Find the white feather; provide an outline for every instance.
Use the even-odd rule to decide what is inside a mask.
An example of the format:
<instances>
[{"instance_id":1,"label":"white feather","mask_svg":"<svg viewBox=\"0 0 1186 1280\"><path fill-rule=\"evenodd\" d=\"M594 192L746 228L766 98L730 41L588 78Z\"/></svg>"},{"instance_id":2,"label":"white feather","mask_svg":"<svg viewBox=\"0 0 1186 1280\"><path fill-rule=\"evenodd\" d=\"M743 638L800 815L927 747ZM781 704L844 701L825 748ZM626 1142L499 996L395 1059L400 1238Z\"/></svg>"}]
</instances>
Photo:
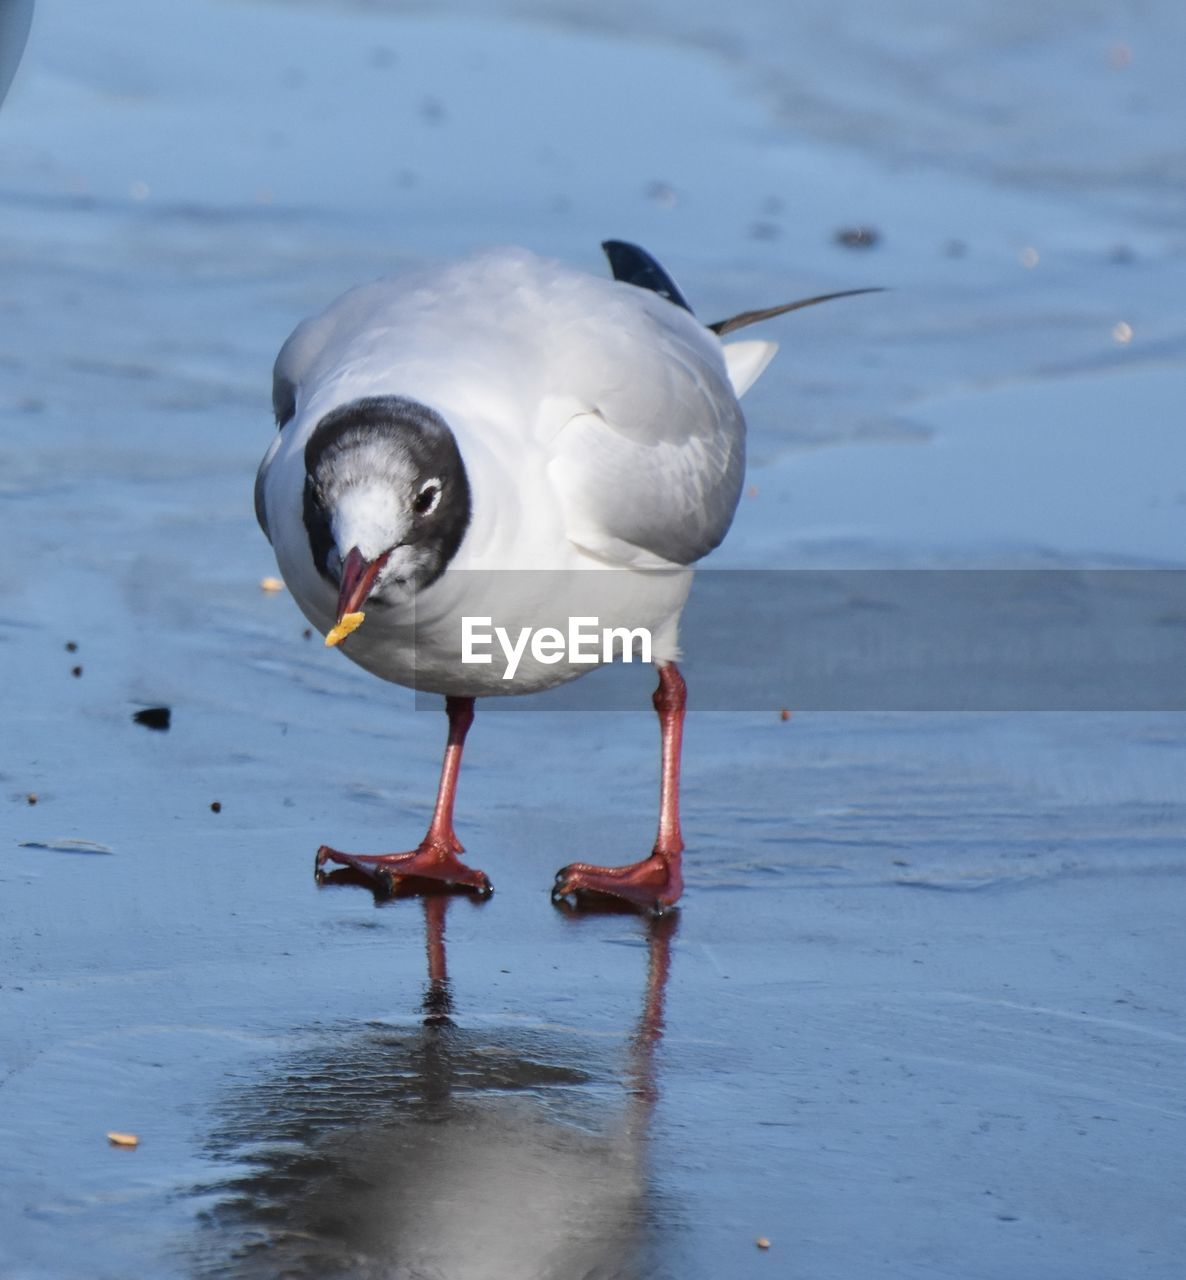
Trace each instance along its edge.
<instances>
[{"instance_id":1,"label":"white feather","mask_svg":"<svg viewBox=\"0 0 1186 1280\"><path fill-rule=\"evenodd\" d=\"M778 344L772 341L754 340L746 340L724 344L723 349L729 380L738 399L749 390L765 370L778 350Z\"/></svg>"}]
</instances>

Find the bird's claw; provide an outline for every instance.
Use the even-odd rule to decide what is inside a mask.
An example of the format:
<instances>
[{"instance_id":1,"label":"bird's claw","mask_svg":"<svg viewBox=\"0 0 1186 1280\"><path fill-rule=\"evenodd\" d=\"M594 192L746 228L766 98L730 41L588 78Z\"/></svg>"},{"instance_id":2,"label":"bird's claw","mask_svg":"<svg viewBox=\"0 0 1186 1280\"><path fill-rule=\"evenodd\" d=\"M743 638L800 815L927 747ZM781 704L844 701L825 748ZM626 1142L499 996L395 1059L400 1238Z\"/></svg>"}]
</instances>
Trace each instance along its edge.
<instances>
[{"instance_id":1,"label":"bird's claw","mask_svg":"<svg viewBox=\"0 0 1186 1280\"><path fill-rule=\"evenodd\" d=\"M550 895L553 904L571 910L583 905L586 898L615 901L621 905L627 904L653 919L658 919L672 909L682 890L682 882L677 865L673 865L662 855L654 854L638 864L622 867L598 867L585 864L572 864L561 869L555 876Z\"/></svg>"},{"instance_id":2,"label":"bird's claw","mask_svg":"<svg viewBox=\"0 0 1186 1280\"><path fill-rule=\"evenodd\" d=\"M327 862L337 863L347 872L370 886L380 897L389 898L423 892L458 890L468 891L480 901L488 900L494 892L490 879L484 872L461 864L451 850L444 854L427 845L407 854L372 855L344 854L323 845L319 848L315 861L315 878L319 885L336 883L340 872L328 872L324 869Z\"/></svg>"},{"instance_id":3,"label":"bird's claw","mask_svg":"<svg viewBox=\"0 0 1186 1280\"><path fill-rule=\"evenodd\" d=\"M429 882L450 890L461 890L469 892L478 900L485 901L493 897L494 889L488 876L481 872L476 872L475 876L480 878L469 880L443 878L439 879L433 878ZM403 885L408 881L427 881L427 877L417 873L404 874L385 868L376 868L371 873L379 884L384 895L388 897L398 896Z\"/></svg>"}]
</instances>

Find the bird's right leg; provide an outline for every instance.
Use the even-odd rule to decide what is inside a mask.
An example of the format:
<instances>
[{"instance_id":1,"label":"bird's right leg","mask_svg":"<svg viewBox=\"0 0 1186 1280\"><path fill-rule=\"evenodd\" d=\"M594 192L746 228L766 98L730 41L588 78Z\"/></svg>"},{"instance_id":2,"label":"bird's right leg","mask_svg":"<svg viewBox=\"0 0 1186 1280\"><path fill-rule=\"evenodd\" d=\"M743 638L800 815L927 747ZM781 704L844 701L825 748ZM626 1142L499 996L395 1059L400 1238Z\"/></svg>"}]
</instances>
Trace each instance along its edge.
<instances>
[{"instance_id":1,"label":"bird's right leg","mask_svg":"<svg viewBox=\"0 0 1186 1280\"><path fill-rule=\"evenodd\" d=\"M489 897L494 890L484 872L469 867L457 857L464 850L453 829L454 801L465 739L474 717L474 699L470 697L446 697L446 706L449 728L435 808L426 836L417 849L404 853L370 854L343 853L325 845L319 848L315 864L319 877L324 874L325 863L332 862L351 869L372 880L389 893L403 887L404 880L434 881L471 890L481 897Z\"/></svg>"}]
</instances>

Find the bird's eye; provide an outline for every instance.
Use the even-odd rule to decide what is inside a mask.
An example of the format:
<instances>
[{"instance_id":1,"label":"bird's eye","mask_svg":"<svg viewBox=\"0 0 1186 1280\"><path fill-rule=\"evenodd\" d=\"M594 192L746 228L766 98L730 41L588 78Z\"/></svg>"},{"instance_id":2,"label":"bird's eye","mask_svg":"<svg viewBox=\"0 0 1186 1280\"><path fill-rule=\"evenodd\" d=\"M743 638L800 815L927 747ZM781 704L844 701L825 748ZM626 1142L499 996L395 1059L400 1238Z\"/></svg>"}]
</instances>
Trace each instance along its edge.
<instances>
[{"instance_id":1,"label":"bird's eye","mask_svg":"<svg viewBox=\"0 0 1186 1280\"><path fill-rule=\"evenodd\" d=\"M435 509L440 497L440 485L434 481L426 484L420 491L414 500L413 507L416 514L425 515Z\"/></svg>"}]
</instances>

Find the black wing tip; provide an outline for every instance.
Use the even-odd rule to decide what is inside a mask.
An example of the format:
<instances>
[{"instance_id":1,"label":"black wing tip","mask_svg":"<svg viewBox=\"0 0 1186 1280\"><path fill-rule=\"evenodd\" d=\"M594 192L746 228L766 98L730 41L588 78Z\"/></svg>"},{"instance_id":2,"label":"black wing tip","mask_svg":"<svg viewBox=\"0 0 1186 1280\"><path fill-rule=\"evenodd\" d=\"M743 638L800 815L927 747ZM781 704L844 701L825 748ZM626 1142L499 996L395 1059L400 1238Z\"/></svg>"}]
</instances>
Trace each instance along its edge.
<instances>
[{"instance_id":1,"label":"black wing tip","mask_svg":"<svg viewBox=\"0 0 1186 1280\"><path fill-rule=\"evenodd\" d=\"M273 385L273 411L277 427L279 431L295 416L296 400L296 390L294 385L285 378L274 376Z\"/></svg>"},{"instance_id":2,"label":"black wing tip","mask_svg":"<svg viewBox=\"0 0 1186 1280\"><path fill-rule=\"evenodd\" d=\"M608 239L601 243L601 247L607 258L613 275L616 280L655 292L674 304L691 313L692 309L670 276L652 255L640 246L622 240Z\"/></svg>"},{"instance_id":3,"label":"black wing tip","mask_svg":"<svg viewBox=\"0 0 1186 1280\"><path fill-rule=\"evenodd\" d=\"M608 239L601 242L601 247L606 256L615 279L656 293L690 313L692 309L670 276L652 255L640 246L623 240ZM706 326L719 336L758 322L821 303L841 298L888 291L884 286L874 286L822 294L774 307L749 311Z\"/></svg>"},{"instance_id":4,"label":"black wing tip","mask_svg":"<svg viewBox=\"0 0 1186 1280\"><path fill-rule=\"evenodd\" d=\"M641 247L631 242L611 238L602 241L600 246L609 260L612 268L616 261L622 261L629 256L654 261L653 257Z\"/></svg>"}]
</instances>

